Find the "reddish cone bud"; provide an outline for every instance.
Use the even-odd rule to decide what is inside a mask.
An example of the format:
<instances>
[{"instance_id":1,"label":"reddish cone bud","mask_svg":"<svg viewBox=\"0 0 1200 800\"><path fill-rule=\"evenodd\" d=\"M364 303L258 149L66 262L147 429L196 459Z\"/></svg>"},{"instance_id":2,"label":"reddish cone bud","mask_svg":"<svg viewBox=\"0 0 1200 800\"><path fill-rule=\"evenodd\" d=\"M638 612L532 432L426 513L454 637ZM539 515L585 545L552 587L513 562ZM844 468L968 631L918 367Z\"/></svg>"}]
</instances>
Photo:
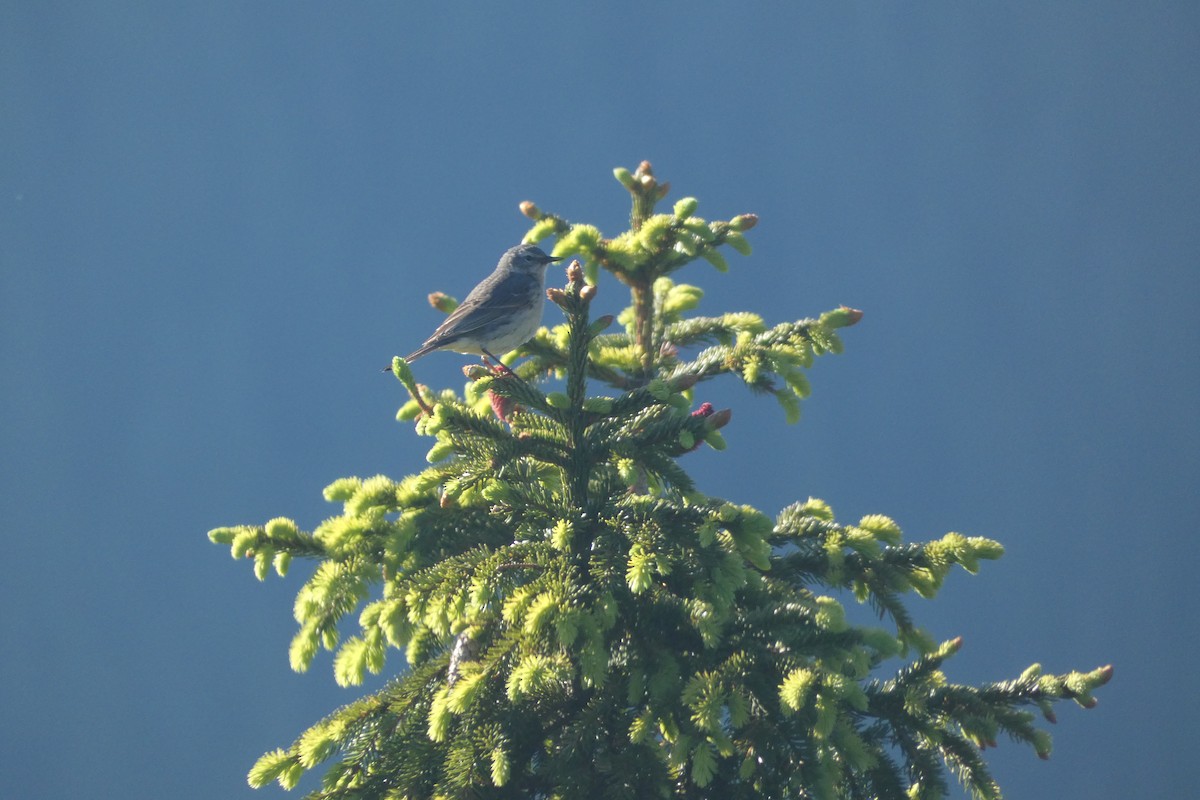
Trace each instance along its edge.
<instances>
[{"instance_id":1,"label":"reddish cone bud","mask_svg":"<svg viewBox=\"0 0 1200 800\"><path fill-rule=\"evenodd\" d=\"M704 418L711 417L714 413L714 409L711 403L705 401L696 409L691 412L690 417L697 418ZM685 452L693 452L698 449L704 438L692 440L690 432L686 440L681 434L681 445L687 448ZM687 431L682 432L687 434Z\"/></svg>"},{"instance_id":2,"label":"reddish cone bud","mask_svg":"<svg viewBox=\"0 0 1200 800\"><path fill-rule=\"evenodd\" d=\"M492 409L496 417L502 421L508 422L513 412L519 409L517 403L511 398L496 394L496 393L489 391L489 396Z\"/></svg>"}]
</instances>

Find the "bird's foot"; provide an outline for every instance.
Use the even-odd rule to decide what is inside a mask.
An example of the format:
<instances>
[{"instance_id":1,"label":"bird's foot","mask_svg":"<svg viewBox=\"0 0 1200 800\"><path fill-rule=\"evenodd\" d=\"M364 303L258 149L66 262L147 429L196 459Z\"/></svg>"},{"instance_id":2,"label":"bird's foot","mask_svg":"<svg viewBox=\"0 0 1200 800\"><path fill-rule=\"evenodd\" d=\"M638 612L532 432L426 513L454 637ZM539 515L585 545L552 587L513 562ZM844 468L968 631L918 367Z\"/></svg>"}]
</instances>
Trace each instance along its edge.
<instances>
[{"instance_id":1,"label":"bird's foot","mask_svg":"<svg viewBox=\"0 0 1200 800\"><path fill-rule=\"evenodd\" d=\"M489 354L485 354L481 356L484 363L497 375L514 377L519 378L515 373L498 358L491 356L492 359L495 359L495 365L489 358Z\"/></svg>"}]
</instances>

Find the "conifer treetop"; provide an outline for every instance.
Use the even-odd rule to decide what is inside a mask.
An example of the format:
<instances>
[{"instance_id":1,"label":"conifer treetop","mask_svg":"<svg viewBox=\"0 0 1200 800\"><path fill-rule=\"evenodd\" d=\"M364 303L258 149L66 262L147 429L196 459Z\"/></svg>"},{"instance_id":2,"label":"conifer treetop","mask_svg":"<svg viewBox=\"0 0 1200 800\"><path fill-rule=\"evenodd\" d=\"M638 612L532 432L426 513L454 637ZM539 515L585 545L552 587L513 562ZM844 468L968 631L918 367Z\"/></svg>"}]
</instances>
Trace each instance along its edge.
<instances>
[{"instance_id":1,"label":"conifer treetop","mask_svg":"<svg viewBox=\"0 0 1200 800\"><path fill-rule=\"evenodd\" d=\"M524 201L520 210L534 222L524 241L556 240L553 255L574 257L563 286L546 292L566 317L505 357L512 373L469 364L462 393L424 387L401 357L391 369L410 397L397 416L434 441L424 470L404 478L342 478L324 492L342 511L307 533L289 518L210 531L210 538L253 562L256 576L285 575L297 555L316 563L293 606L298 629L288 653L293 670L306 671L321 650L332 651L336 682L350 687L385 669L389 650L403 650L406 659L383 689L342 708L254 764L249 783L294 788L306 771L328 764L313 798L493 797L500 798L944 798L951 773L981 799L1001 796L980 752L1004 734L1047 757L1051 742L1036 716L1054 722L1053 704L1066 698L1090 708L1112 668L1044 675L1037 664L1014 679L975 687L951 683L942 666L962 646L962 638L939 642L917 625L907 605L912 594L932 599L956 565L971 574L1004 551L995 540L952 533L924 543L906 542L897 523L882 514L839 523L828 504L812 498L789 505L773 518L756 509L701 492L685 468L688 454L704 445L723 451L734 414L704 401L704 382L727 375L777 398L792 423L809 388L806 372L818 355L842 351L839 330L860 321L862 313L844 306L812 318L770 325L749 311L696 316L703 292L674 276L697 261L727 270L726 250L748 255L752 213L712 222L696 216L697 200L683 197L668 213L656 213L669 188L646 163L614 174L632 200L631 228L611 238ZM592 316L605 272L630 291L630 305L618 315ZM850 624L842 602L852 598L879 613L877 628ZM435 292L429 303L448 314L457 301Z\"/></svg>"}]
</instances>

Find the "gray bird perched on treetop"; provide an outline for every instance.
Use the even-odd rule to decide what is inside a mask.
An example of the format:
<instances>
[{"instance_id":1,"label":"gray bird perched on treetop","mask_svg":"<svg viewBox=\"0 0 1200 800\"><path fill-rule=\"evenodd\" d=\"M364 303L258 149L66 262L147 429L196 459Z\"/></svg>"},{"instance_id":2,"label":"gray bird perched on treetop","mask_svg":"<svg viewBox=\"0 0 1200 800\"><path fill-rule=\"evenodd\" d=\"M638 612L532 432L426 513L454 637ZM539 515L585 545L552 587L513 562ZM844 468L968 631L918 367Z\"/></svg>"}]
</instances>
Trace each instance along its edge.
<instances>
[{"instance_id":1,"label":"gray bird perched on treetop","mask_svg":"<svg viewBox=\"0 0 1200 800\"><path fill-rule=\"evenodd\" d=\"M460 304L419 348L405 358L407 363L436 350L448 350L491 358L503 367L495 353L504 353L528 341L540 326L543 310L546 266L562 258L549 256L535 245L523 244L511 248L504 253L494 271L474 288Z\"/></svg>"}]
</instances>

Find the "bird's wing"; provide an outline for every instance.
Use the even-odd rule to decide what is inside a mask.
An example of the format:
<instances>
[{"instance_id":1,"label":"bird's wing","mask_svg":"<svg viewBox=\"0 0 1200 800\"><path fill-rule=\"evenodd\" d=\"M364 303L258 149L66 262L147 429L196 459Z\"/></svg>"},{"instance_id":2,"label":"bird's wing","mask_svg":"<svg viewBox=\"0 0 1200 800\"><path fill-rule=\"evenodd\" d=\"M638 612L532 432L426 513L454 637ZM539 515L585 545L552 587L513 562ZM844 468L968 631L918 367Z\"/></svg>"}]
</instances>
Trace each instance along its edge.
<instances>
[{"instance_id":1,"label":"bird's wing","mask_svg":"<svg viewBox=\"0 0 1200 800\"><path fill-rule=\"evenodd\" d=\"M501 320L527 308L528 298L525 285L518 285L507 291L494 291L499 281L486 280L470 292L464 300L427 339L423 347L444 345L465 337L469 337ZM478 297L490 297L486 302L476 303ZM503 282L512 282L517 280L516 276L510 276Z\"/></svg>"}]
</instances>

